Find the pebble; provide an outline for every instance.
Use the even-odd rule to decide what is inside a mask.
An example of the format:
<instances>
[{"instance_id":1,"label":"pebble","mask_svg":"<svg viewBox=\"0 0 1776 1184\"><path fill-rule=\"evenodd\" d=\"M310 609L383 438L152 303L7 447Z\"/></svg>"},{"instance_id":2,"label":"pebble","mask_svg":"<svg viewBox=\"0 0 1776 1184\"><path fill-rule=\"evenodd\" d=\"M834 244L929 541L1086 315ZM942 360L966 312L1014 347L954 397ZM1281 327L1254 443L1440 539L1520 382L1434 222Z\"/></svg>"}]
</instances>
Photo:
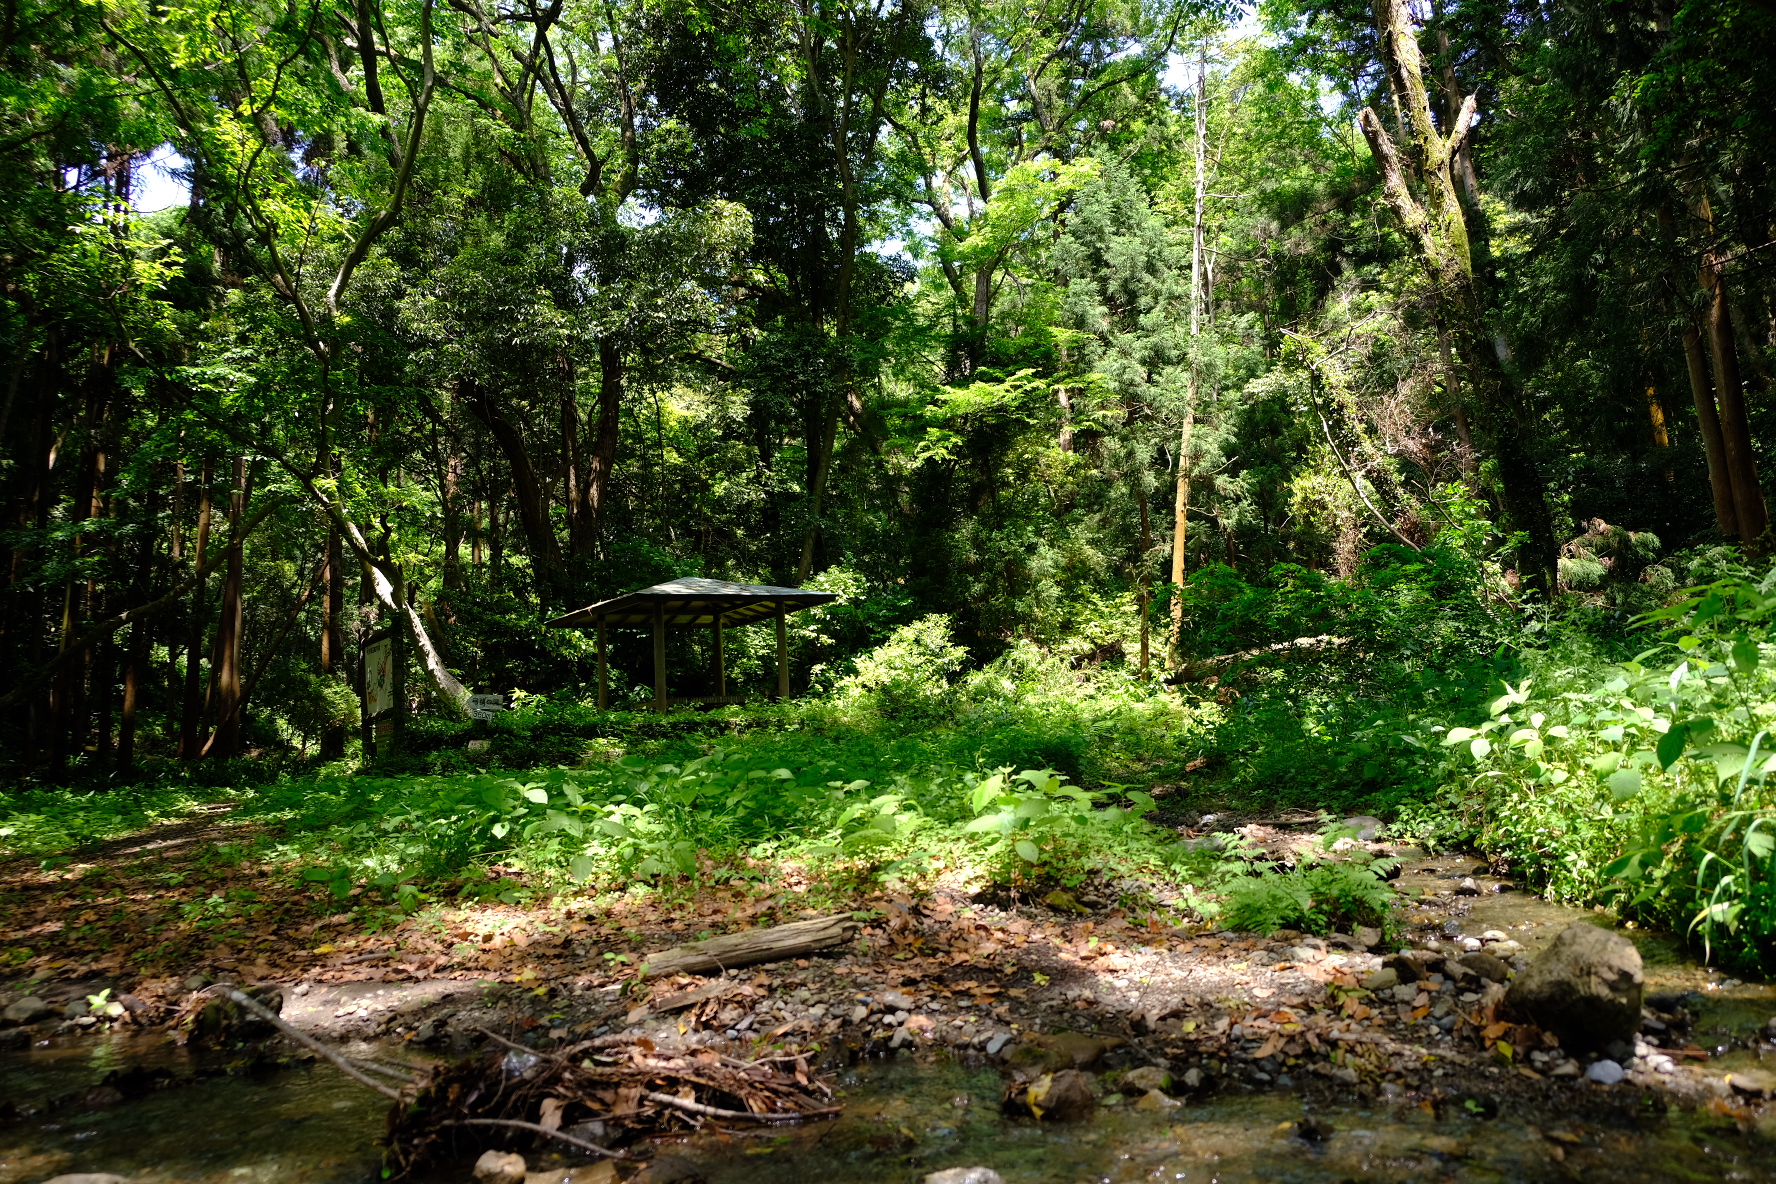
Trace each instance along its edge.
<instances>
[{"instance_id":1,"label":"pebble","mask_svg":"<svg viewBox=\"0 0 1776 1184\"><path fill-rule=\"evenodd\" d=\"M1185 1071L1182 1080L1185 1086L1190 1089L1196 1089L1202 1085L1204 1078L1202 1071L1198 1068L1193 1067Z\"/></svg>"},{"instance_id":2,"label":"pebble","mask_svg":"<svg viewBox=\"0 0 1776 1184\"><path fill-rule=\"evenodd\" d=\"M869 1016L869 1009L867 1005L860 1004L852 1009L849 1019L853 1023L861 1023Z\"/></svg>"},{"instance_id":3,"label":"pebble","mask_svg":"<svg viewBox=\"0 0 1776 1184\"><path fill-rule=\"evenodd\" d=\"M1623 1081L1626 1075L1621 1065L1612 1060L1600 1059L1589 1066L1585 1072L1585 1077L1596 1084L1613 1085Z\"/></svg>"},{"instance_id":4,"label":"pebble","mask_svg":"<svg viewBox=\"0 0 1776 1184\"><path fill-rule=\"evenodd\" d=\"M994 1170L981 1166L963 1168L952 1168L927 1174L923 1178L923 1184L1004 1184L1003 1178Z\"/></svg>"},{"instance_id":5,"label":"pebble","mask_svg":"<svg viewBox=\"0 0 1776 1184\"><path fill-rule=\"evenodd\" d=\"M28 1025L51 1014L53 1009L43 999L33 996L26 996L7 1007L3 1013L5 1021L12 1024Z\"/></svg>"},{"instance_id":6,"label":"pebble","mask_svg":"<svg viewBox=\"0 0 1776 1184\"><path fill-rule=\"evenodd\" d=\"M1012 1034L1007 1032L996 1035L988 1042L985 1050L988 1056L997 1056L1012 1039Z\"/></svg>"},{"instance_id":7,"label":"pebble","mask_svg":"<svg viewBox=\"0 0 1776 1184\"><path fill-rule=\"evenodd\" d=\"M293 994L298 997L305 997L309 994L311 989L310 984L304 982L296 985L293 989Z\"/></svg>"},{"instance_id":8,"label":"pebble","mask_svg":"<svg viewBox=\"0 0 1776 1184\"><path fill-rule=\"evenodd\" d=\"M1394 988L1399 982L1399 974L1394 968L1385 968L1366 975L1360 980L1363 988L1372 991L1377 991Z\"/></svg>"},{"instance_id":9,"label":"pebble","mask_svg":"<svg viewBox=\"0 0 1776 1184\"><path fill-rule=\"evenodd\" d=\"M1454 890L1454 894L1458 896L1476 896L1480 894L1480 888L1477 882L1470 876L1462 879Z\"/></svg>"}]
</instances>

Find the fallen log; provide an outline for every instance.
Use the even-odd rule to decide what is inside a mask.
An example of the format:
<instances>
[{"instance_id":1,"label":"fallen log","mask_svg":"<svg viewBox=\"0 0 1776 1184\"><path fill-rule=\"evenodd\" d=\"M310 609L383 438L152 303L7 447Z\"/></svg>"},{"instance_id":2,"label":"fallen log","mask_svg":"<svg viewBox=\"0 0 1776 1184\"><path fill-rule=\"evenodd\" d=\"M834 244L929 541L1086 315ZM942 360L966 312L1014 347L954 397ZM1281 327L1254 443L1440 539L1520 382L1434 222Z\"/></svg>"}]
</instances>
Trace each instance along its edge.
<instances>
[{"instance_id":1,"label":"fallen log","mask_svg":"<svg viewBox=\"0 0 1776 1184\"><path fill-rule=\"evenodd\" d=\"M859 930L859 923L848 913L716 937L665 950L647 957L643 969L646 976L656 976L717 971L804 956L849 940Z\"/></svg>"},{"instance_id":2,"label":"fallen log","mask_svg":"<svg viewBox=\"0 0 1776 1184\"><path fill-rule=\"evenodd\" d=\"M1261 660L1283 658L1338 648L1347 645L1351 639L1332 635L1319 635L1238 652L1215 656L1184 663L1170 681L1176 684L1195 682L1223 675L1236 666L1254 663Z\"/></svg>"}]
</instances>

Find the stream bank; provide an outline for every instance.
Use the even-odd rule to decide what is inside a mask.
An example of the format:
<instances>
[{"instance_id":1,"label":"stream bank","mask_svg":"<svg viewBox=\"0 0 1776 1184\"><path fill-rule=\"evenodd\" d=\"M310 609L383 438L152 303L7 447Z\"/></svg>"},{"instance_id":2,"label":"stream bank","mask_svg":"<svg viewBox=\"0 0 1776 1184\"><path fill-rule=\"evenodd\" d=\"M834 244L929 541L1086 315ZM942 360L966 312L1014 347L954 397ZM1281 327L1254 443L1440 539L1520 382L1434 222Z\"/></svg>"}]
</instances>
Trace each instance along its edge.
<instances>
[{"instance_id":1,"label":"stream bank","mask_svg":"<svg viewBox=\"0 0 1776 1184\"><path fill-rule=\"evenodd\" d=\"M1366 948L1368 936L1249 935L1174 929L1090 894L1046 902L977 900L955 890L857 900L870 919L859 939L819 956L713 976L664 979L638 995L617 951L638 961L678 937L642 915L537 914L506 928L479 971L452 978L437 961L409 957L398 934L339 940L293 975L257 976L282 993L284 1019L359 1056L381 1051L421 1060L466 1054L493 1028L540 1050L627 1031L663 1045L807 1052L843 1094L843 1117L764 1135L685 1134L658 1148L661 1169L676 1161L706 1180L909 1181L934 1168L985 1163L1013 1182L1150 1179L1569 1179L1766 1179L1776 1146L1771 1100L1739 1086L1776 1062L1766 1025L1776 1013L1776 992L1707 970L1671 937L1625 930L1644 956L1650 1012L1640 1047L1623 1052L1624 1081L1600 1086L1583 1078L1589 1063L1488 1019L1481 983L1456 980L1450 963L1477 951L1522 966L1570 923L1611 919L1536 899L1463 857L1403 852L1401 932L1428 973L1409 993L1384 982L1384 952ZM0 1184L33 1184L67 1172L113 1172L151 1183L261 1180L268 1184L374 1179L385 1104L324 1065L168 1038L166 1028L212 976L248 980L237 959L218 957L177 981L47 975L6 986L4 1004L35 992L53 1013L24 1029L30 1047L0 1055L0 1082L17 1118L0 1126ZM1089 1122L1049 1124L1000 1112L1008 1081L1074 1066L1091 1073L1097 1105ZM126 1001L117 1017L66 1014L103 989ZM1170 1092L1125 1088L1120 1074L1144 1067L1170 1074ZM577 1161L526 1149L537 1172L569 1173ZM692 904L698 919L719 912L714 900ZM466 1160L436 1178L466 1180ZM1257 841L1297 841L1278 827Z\"/></svg>"}]
</instances>

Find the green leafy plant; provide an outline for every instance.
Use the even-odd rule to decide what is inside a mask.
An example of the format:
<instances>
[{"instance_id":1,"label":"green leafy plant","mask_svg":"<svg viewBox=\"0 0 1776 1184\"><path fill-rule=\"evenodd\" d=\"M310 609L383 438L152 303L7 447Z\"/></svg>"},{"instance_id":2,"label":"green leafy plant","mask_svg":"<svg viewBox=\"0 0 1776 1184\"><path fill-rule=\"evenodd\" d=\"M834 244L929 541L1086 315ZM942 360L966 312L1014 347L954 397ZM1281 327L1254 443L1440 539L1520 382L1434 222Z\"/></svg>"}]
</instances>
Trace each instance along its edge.
<instances>
[{"instance_id":1,"label":"green leafy plant","mask_svg":"<svg viewBox=\"0 0 1776 1184\"><path fill-rule=\"evenodd\" d=\"M1094 839L1111 835L1154 807L1153 798L1139 791L1124 792L1133 810L1108 804L1109 794L1091 792L1071 783L1052 770L1025 770L1013 776L1007 767L970 784L968 801L975 818L964 827L965 833L982 836L988 862L1011 873L1013 879L1033 878L1041 872L1077 881L1092 862Z\"/></svg>"}]
</instances>

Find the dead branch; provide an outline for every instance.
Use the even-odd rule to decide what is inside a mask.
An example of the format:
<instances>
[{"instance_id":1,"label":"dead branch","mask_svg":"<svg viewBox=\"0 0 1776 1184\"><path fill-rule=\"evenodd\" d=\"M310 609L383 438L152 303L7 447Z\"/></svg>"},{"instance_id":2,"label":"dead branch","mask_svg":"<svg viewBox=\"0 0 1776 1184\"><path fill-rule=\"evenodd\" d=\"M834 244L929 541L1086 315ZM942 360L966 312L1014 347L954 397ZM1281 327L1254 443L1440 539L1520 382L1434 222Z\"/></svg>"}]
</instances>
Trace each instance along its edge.
<instances>
[{"instance_id":1,"label":"dead branch","mask_svg":"<svg viewBox=\"0 0 1776 1184\"><path fill-rule=\"evenodd\" d=\"M642 1096L654 1102L705 1117L755 1122L800 1121L809 1117L840 1113L840 1107L813 1109L803 1112L776 1112L754 1113L720 1108L657 1092L646 1092Z\"/></svg>"},{"instance_id":2,"label":"dead branch","mask_svg":"<svg viewBox=\"0 0 1776 1184\"><path fill-rule=\"evenodd\" d=\"M372 1079L356 1068L347 1059L286 1022L280 1017L230 984L220 984L227 998L275 1027L286 1036L326 1058L344 1073L360 1083L397 1102L404 1100L402 1093Z\"/></svg>"},{"instance_id":3,"label":"dead branch","mask_svg":"<svg viewBox=\"0 0 1776 1184\"><path fill-rule=\"evenodd\" d=\"M608 1158L628 1159L624 1153L611 1150L566 1134L558 1130L552 1130L539 1124L516 1120L504 1119L470 1118L443 1122L438 1125L451 1126L476 1125L508 1127L532 1131Z\"/></svg>"}]
</instances>

